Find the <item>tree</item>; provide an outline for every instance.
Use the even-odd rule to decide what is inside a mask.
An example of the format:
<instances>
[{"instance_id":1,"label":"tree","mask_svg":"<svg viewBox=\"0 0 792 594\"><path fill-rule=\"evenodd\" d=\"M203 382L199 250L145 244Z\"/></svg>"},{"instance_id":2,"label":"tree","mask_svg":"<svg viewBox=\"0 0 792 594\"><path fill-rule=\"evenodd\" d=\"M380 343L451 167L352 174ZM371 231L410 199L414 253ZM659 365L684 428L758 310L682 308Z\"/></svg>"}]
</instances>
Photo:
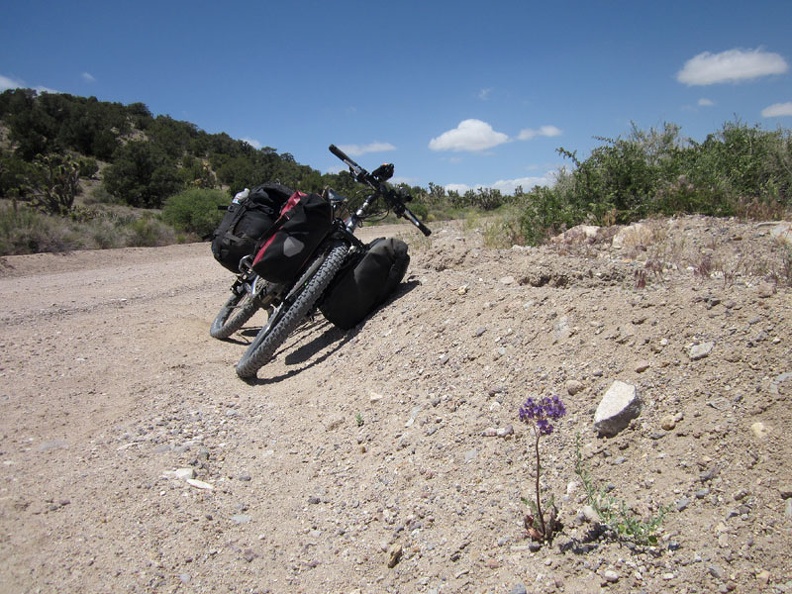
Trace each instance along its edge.
<instances>
[{"instance_id":1,"label":"tree","mask_svg":"<svg viewBox=\"0 0 792 594\"><path fill-rule=\"evenodd\" d=\"M115 162L104 171L104 185L108 192L131 206L153 208L159 208L167 197L179 191L183 186L175 165L159 147L147 141L134 141L128 143L117 152Z\"/></svg>"},{"instance_id":2,"label":"tree","mask_svg":"<svg viewBox=\"0 0 792 594\"><path fill-rule=\"evenodd\" d=\"M64 215L71 211L76 196L80 194L79 177L80 164L72 158L67 156L48 155L38 158L36 164L37 173L27 194L33 206L49 214L58 215Z\"/></svg>"}]
</instances>

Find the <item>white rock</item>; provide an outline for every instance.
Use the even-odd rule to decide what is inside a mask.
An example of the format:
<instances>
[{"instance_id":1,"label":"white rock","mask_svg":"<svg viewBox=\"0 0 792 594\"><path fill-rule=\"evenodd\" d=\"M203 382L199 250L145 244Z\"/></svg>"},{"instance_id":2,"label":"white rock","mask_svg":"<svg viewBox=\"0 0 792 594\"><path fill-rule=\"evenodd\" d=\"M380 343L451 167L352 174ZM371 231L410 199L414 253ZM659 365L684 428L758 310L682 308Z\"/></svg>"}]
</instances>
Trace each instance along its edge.
<instances>
[{"instance_id":1,"label":"white rock","mask_svg":"<svg viewBox=\"0 0 792 594\"><path fill-rule=\"evenodd\" d=\"M598 523L601 521L597 513L591 505L587 505L582 508L581 512L584 518L589 522L594 523Z\"/></svg>"},{"instance_id":2,"label":"white rock","mask_svg":"<svg viewBox=\"0 0 792 594\"><path fill-rule=\"evenodd\" d=\"M768 431L766 425L762 422L754 422L750 428L755 437L759 439L766 439Z\"/></svg>"},{"instance_id":3,"label":"white rock","mask_svg":"<svg viewBox=\"0 0 792 594\"><path fill-rule=\"evenodd\" d=\"M615 381L604 395L595 413L594 422L596 430L602 435L612 436L626 428L630 421L640 414L641 403L635 386L619 381Z\"/></svg>"},{"instance_id":4,"label":"white rock","mask_svg":"<svg viewBox=\"0 0 792 594\"><path fill-rule=\"evenodd\" d=\"M189 467L188 467L170 471L165 471L162 476L169 479L182 479L180 480L192 479L194 476L194 469Z\"/></svg>"},{"instance_id":5,"label":"white rock","mask_svg":"<svg viewBox=\"0 0 792 594\"><path fill-rule=\"evenodd\" d=\"M647 245L652 239L653 233L649 227L641 223L635 223L627 227L620 229L618 233L612 238L612 248L619 250L624 248L635 247L641 245Z\"/></svg>"},{"instance_id":6,"label":"white rock","mask_svg":"<svg viewBox=\"0 0 792 594\"><path fill-rule=\"evenodd\" d=\"M789 245L792 245L792 223L786 222L782 222L773 228L770 233L773 238L780 242L783 242Z\"/></svg>"},{"instance_id":7,"label":"white rock","mask_svg":"<svg viewBox=\"0 0 792 594\"><path fill-rule=\"evenodd\" d=\"M707 357L712 351L714 347L714 343L710 342L704 342L706 343L697 344L692 347L689 352L689 356L691 360L698 360Z\"/></svg>"},{"instance_id":8,"label":"white rock","mask_svg":"<svg viewBox=\"0 0 792 594\"><path fill-rule=\"evenodd\" d=\"M204 490L213 490L214 487L210 484L196 479L187 479L187 483L196 488Z\"/></svg>"}]
</instances>

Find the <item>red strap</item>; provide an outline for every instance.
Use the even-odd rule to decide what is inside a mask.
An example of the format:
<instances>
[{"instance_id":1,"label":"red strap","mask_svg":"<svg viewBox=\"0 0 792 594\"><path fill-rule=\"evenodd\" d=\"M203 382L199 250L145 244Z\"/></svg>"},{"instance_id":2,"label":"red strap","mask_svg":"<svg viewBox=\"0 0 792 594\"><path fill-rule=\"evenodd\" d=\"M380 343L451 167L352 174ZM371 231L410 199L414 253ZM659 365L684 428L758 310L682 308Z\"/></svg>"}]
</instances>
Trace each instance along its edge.
<instances>
[{"instance_id":1,"label":"red strap","mask_svg":"<svg viewBox=\"0 0 792 594\"><path fill-rule=\"evenodd\" d=\"M275 238L275 231L286 221L292 216L290 212L298 204L303 197L307 196L307 194L296 190L290 197L281 209L278 218L264 236L269 235L267 239L259 248L253 262L253 267L262 259L268 248Z\"/></svg>"}]
</instances>

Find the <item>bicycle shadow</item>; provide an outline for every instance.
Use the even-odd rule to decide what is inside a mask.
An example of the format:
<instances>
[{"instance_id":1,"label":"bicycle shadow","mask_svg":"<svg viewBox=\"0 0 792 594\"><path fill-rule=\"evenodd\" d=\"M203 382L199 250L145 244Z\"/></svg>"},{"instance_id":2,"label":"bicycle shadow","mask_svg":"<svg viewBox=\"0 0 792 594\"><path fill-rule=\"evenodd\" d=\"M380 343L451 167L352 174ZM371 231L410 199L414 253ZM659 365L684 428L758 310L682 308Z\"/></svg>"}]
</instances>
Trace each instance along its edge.
<instances>
[{"instance_id":1,"label":"bicycle shadow","mask_svg":"<svg viewBox=\"0 0 792 594\"><path fill-rule=\"evenodd\" d=\"M335 327L324 319L320 321L306 324L297 330L275 354L274 360L281 358L286 353L282 363L290 368L283 373L267 377L256 377L243 380L252 385L263 385L276 384L292 377L326 360L354 337L353 331L346 332ZM271 369L270 362L259 371L260 375Z\"/></svg>"},{"instance_id":2,"label":"bicycle shadow","mask_svg":"<svg viewBox=\"0 0 792 594\"><path fill-rule=\"evenodd\" d=\"M421 283L415 279L401 284L388 299L376 308L362 321L350 330L341 330L317 314L318 320L305 324L297 330L275 354L275 360L286 353L283 361L285 365L294 367L276 376L250 378L247 382L252 385L263 385L274 384L290 378L326 360L359 334L368 322L381 311L412 291ZM256 335L257 329L250 329L242 333ZM258 373L264 372L269 368L265 365Z\"/></svg>"}]
</instances>

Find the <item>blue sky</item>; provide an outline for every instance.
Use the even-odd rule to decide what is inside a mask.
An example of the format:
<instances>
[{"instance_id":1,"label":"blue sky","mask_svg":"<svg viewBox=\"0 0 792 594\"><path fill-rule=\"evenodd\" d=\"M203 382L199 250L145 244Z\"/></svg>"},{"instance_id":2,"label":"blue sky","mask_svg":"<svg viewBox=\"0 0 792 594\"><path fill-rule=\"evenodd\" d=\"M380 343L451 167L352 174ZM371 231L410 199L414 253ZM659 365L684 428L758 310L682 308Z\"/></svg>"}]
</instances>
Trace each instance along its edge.
<instances>
[{"instance_id":1,"label":"blue sky","mask_svg":"<svg viewBox=\"0 0 792 594\"><path fill-rule=\"evenodd\" d=\"M628 136L633 123L640 129L661 128L666 121L681 126L682 135L698 141L735 120L769 130L792 127L792 2L788 0L653 0L544 0L480 0L378 2L371 0L148 1L0 0L0 90L22 87L96 97L103 101L146 104L153 114L189 121L208 133L224 132L257 146L269 146L323 172L339 170L340 162L327 151L329 143L340 145L370 170L383 161L396 163L396 180L426 187L430 182L460 190L479 186L496 187L508 193L518 184L526 188L551 180L553 172L567 164L556 151L560 146L585 158L601 139Z\"/></svg>"}]
</instances>

